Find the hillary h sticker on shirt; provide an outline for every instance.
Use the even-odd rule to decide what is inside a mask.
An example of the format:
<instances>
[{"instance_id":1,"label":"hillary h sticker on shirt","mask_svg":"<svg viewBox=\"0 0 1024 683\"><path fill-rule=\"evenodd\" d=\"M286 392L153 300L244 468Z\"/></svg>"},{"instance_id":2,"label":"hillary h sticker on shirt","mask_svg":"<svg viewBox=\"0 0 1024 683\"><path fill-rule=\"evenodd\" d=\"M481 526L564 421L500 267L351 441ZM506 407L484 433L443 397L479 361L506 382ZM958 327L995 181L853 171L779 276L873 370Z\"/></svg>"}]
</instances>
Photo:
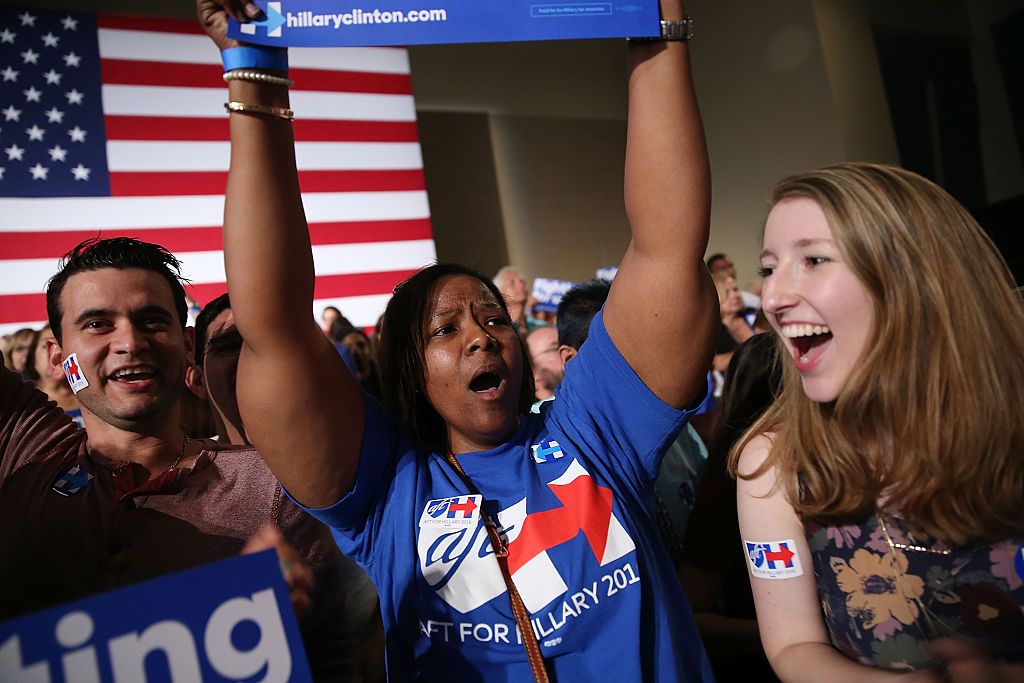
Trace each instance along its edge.
<instances>
[{"instance_id":1,"label":"hillary h sticker on shirt","mask_svg":"<svg viewBox=\"0 0 1024 683\"><path fill-rule=\"evenodd\" d=\"M71 353L63 361L63 369L67 380L73 392L77 395L80 391L89 386L89 383L85 376L83 371L78 362L77 353Z\"/></svg>"},{"instance_id":2,"label":"hillary h sticker on shirt","mask_svg":"<svg viewBox=\"0 0 1024 683\"><path fill-rule=\"evenodd\" d=\"M803 575L803 570L794 539L775 541L743 541L752 576L767 579L784 579L793 578Z\"/></svg>"},{"instance_id":3,"label":"hillary h sticker on shirt","mask_svg":"<svg viewBox=\"0 0 1024 683\"><path fill-rule=\"evenodd\" d=\"M95 475L90 471L86 465L80 463L74 465L60 475L53 483L52 488L54 492L66 497L79 493L87 489L91 485Z\"/></svg>"},{"instance_id":4,"label":"hillary h sticker on shirt","mask_svg":"<svg viewBox=\"0 0 1024 683\"><path fill-rule=\"evenodd\" d=\"M508 568L530 613L538 612L552 601L571 590L547 551L565 543L581 543L581 551L593 554L599 566L603 567L633 552L637 546L613 512L612 490L598 484L575 458L562 475L547 484L562 505L527 514L527 498L522 499L497 513L497 521L508 547ZM424 525L423 520L437 501L431 501L424 511L417 540L418 559L423 576L442 600L464 615L507 591L483 524L451 529L434 524Z\"/></svg>"},{"instance_id":5,"label":"hillary h sticker on shirt","mask_svg":"<svg viewBox=\"0 0 1024 683\"><path fill-rule=\"evenodd\" d=\"M454 528L475 527L479 518L482 495L465 495L427 501L419 522L419 528L434 527L448 529Z\"/></svg>"}]
</instances>

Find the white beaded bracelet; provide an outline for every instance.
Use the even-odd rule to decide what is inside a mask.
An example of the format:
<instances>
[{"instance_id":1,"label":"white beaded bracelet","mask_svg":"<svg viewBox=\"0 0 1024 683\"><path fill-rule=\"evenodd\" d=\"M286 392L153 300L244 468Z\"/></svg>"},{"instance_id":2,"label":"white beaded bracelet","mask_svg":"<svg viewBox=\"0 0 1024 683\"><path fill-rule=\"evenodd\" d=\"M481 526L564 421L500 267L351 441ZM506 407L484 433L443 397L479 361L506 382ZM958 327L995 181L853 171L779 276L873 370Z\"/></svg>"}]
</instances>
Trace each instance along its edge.
<instances>
[{"instance_id":1,"label":"white beaded bracelet","mask_svg":"<svg viewBox=\"0 0 1024 683\"><path fill-rule=\"evenodd\" d=\"M224 73L223 78L226 83L235 80L258 82L288 87L293 85L293 81L287 78L261 72L248 70L233 70Z\"/></svg>"}]
</instances>

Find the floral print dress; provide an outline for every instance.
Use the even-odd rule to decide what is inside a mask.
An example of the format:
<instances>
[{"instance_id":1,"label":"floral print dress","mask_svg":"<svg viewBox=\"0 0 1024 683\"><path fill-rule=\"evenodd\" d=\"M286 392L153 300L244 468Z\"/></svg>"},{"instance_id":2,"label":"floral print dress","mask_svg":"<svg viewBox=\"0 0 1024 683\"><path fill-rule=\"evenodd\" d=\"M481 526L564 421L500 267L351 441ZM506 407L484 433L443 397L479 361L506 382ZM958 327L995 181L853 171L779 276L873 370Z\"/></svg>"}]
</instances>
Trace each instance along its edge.
<instances>
[{"instance_id":1,"label":"floral print dress","mask_svg":"<svg viewBox=\"0 0 1024 683\"><path fill-rule=\"evenodd\" d=\"M941 549L942 544L918 537L910 538L898 520L886 515L884 524L895 547L891 547L875 515L863 523L829 527L805 521L805 531L812 555L814 570L825 619L834 646L849 657L862 663L901 671L937 666L927 649L927 642L945 636L961 636L989 651L995 657L1014 662L1024 661L1024 535L993 544L971 544L952 548L948 555L918 550L899 550L899 544Z\"/></svg>"}]
</instances>

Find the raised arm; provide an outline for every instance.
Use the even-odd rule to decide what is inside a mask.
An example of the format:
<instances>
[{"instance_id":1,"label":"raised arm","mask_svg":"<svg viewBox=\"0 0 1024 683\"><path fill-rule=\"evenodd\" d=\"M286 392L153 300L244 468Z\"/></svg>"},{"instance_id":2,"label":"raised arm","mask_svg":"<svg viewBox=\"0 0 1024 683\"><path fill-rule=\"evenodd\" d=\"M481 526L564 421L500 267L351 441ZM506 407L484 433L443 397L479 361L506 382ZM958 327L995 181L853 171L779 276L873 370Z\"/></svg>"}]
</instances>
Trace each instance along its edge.
<instances>
[{"instance_id":1,"label":"raised arm","mask_svg":"<svg viewBox=\"0 0 1024 683\"><path fill-rule=\"evenodd\" d=\"M269 114L230 114L231 156L224 221L225 261L233 314L243 341L237 376L237 393L240 412L249 437L279 480L296 499L310 508L333 504L353 486L362 436L364 409L361 392L331 343L324 336L312 318L314 274L310 242L299 191L291 122ZM198 19L221 50L236 45L226 37L227 12L240 19L254 7L239 0L197 0ZM236 80L229 84L229 101L285 109L289 103L286 86Z\"/></svg>"},{"instance_id":2,"label":"raised arm","mask_svg":"<svg viewBox=\"0 0 1024 683\"><path fill-rule=\"evenodd\" d=\"M658 41L631 45L625 187L626 208L633 234L603 312L607 331L630 366L659 398L678 409L690 403L702 389L711 361L719 315L717 295L703 262L709 231L710 199L710 173L705 140L691 77L687 43ZM681 19L685 16L682 0L662 0L662 18Z\"/></svg>"}]
</instances>

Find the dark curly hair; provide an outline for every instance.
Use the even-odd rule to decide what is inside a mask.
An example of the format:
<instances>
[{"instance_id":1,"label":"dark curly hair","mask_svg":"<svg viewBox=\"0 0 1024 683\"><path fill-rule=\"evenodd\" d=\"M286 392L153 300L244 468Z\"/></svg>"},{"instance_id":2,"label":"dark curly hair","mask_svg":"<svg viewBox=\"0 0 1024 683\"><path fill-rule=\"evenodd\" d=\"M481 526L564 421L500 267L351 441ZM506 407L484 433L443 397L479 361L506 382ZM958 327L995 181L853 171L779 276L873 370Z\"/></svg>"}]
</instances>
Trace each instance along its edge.
<instances>
[{"instance_id":1,"label":"dark curly hair","mask_svg":"<svg viewBox=\"0 0 1024 683\"><path fill-rule=\"evenodd\" d=\"M123 269L136 268L152 271L162 276L169 285L182 328L187 324L187 306L183 284L188 281L181 276L179 260L164 247L129 238L120 237L107 239L92 238L81 242L62 258L58 272L47 282L46 301L47 313L52 332L58 344L62 343L62 311L60 301L61 294L68 279L75 274L109 268Z\"/></svg>"}]
</instances>

